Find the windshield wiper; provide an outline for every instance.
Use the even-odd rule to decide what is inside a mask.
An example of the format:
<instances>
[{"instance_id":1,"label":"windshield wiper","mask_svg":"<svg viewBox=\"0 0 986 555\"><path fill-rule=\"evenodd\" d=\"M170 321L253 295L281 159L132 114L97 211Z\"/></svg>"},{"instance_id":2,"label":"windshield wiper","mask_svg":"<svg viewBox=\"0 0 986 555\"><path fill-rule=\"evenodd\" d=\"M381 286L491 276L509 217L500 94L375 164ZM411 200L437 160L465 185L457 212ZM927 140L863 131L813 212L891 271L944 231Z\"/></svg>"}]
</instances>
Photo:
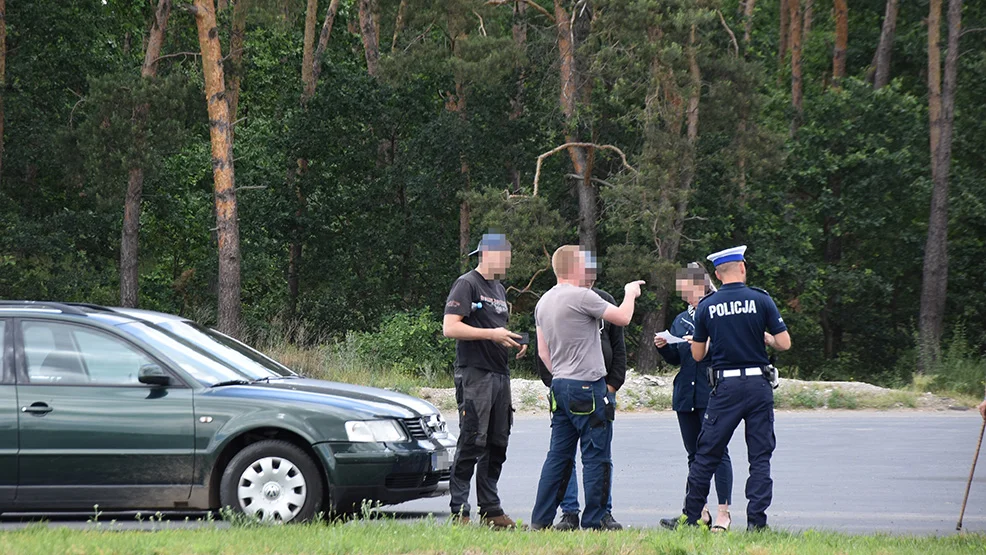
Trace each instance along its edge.
<instances>
[{"instance_id":1,"label":"windshield wiper","mask_svg":"<svg viewBox=\"0 0 986 555\"><path fill-rule=\"evenodd\" d=\"M230 380L217 383L210 386L212 388L235 385L248 385L254 382L245 381L241 379L239 380Z\"/></svg>"}]
</instances>

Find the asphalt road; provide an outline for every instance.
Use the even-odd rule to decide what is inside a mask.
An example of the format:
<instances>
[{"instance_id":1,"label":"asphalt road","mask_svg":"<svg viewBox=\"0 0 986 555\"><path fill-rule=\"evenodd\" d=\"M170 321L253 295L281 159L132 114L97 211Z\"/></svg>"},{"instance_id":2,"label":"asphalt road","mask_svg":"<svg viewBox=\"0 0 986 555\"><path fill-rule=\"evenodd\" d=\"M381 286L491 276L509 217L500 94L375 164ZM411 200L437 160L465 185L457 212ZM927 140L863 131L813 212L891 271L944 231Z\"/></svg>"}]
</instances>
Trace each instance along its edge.
<instances>
[{"instance_id":1,"label":"asphalt road","mask_svg":"<svg viewBox=\"0 0 986 555\"><path fill-rule=\"evenodd\" d=\"M775 496L768 514L770 526L786 530L823 529L852 533L953 534L982 421L977 412L919 413L846 412L780 412L776 418L777 447L772 462ZM680 514L688 469L674 413L618 415L614 436L614 515L621 523L635 527L657 527L659 519ZM546 415L517 418L499 488L504 508L513 517L529 521L540 470L547 448L550 428ZM734 468L733 529L745 529L745 482L749 474L742 424L729 446ZM972 487L963 526L967 531L986 531L986 462L982 462ZM437 517L448 516L448 497L414 501L392 508L404 516L432 513Z\"/></svg>"},{"instance_id":2,"label":"asphalt road","mask_svg":"<svg viewBox=\"0 0 986 555\"><path fill-rule=\"evenodd\" d=\"M774 501L768 513L770 526L786 530L822 529L853 533L933 534L941 535L954 533L981 421L974 411L937 413L905 412L781 412L776 419L777 449L773 457ZM617 415L614 444L614 515L621 523L635 527L656 527L659 519L680 514L686 475L686 461L674 412ZM540 470L547 448L550 428L546 415L517 417L500 485L503 507L512 516L529 522ZM742 424L730 445L734 468L733 529L746 528L744 487L748 473ZM982 463L973 485L964 521L965 530L986 532L986 462ZM448 497L419 500L387 508L387 512L412 520L432 514L439 519L449 515ZM160 523L136 522L105 515L98 526L144 530L215 525L177 514ZM52 525L83 529L96 526L85 516L46 518ZM0 530L20 528L39 518L4 515Z\"/></svg>"}]
</instances>

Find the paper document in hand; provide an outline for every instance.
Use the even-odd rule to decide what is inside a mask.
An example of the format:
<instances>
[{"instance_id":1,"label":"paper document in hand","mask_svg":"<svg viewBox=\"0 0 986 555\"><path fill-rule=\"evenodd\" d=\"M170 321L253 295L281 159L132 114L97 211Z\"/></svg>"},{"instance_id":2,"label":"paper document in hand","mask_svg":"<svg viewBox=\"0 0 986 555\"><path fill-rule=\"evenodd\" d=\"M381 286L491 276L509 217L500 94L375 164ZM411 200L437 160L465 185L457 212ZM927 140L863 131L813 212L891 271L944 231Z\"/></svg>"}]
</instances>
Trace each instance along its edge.
<instances>
[{"instance_id":1,"label":"paper document in hand","mask_svg":"<svg viewBox=\"0 0 986 555\"><path fill-rule=\"evenodd\" d=\"M668 344L672 344L683 343L688 342L684 339L680 338L673 335L667 330L660 332L656 333L655 336L665 340Z\"/></svg>"}]
</instances>

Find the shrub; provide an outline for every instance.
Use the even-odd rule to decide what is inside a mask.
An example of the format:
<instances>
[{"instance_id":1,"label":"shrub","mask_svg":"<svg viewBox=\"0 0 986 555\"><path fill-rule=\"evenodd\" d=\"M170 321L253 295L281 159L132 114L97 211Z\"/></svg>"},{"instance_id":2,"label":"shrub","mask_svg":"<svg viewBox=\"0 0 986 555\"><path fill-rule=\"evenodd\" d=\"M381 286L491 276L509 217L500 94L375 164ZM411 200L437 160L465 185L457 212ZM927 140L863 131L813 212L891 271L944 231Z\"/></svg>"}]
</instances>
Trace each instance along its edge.
<instances>
[{"instance_id":1,"label":"shrub","mask_svg":"<svg viewBox=\"0 0 986 555\"><path fill-rule=\"evenodd\" d=\"M428 310L424 309L414 312L402 312L387 317L376 331L367 333L351 333L347 338L347 343L352 342L356 352L372 364L378 364L391 367L403 373L423 378L427 384L438 381L440 375L450 373L454 360L454 342L443 337L441 321Z\"/></svg>"},{"instance_id":2,"label":"shrub","mask_svg":"<svg viewBox=\"0 0 986 555\"><path fill-rule=\"evenodd\" d=\"M935 391L956 392L972 396L982 396L984 391L984 380L986 380L986 361L971 348L967 340L964 326L960 325L955 328L952 339L948 347L944 352L934 374L931 385Z\"/></svg>"}]
</instances>

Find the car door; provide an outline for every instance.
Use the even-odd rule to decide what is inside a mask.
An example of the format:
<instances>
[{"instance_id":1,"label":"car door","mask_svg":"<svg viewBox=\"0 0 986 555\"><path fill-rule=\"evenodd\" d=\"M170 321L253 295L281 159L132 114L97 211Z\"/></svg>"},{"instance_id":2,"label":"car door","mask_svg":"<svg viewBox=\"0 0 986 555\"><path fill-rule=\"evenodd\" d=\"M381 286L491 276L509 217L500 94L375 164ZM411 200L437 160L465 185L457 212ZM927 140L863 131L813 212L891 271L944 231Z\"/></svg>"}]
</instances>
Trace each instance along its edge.
<instances>
[{"instance_id":1,"label":"car door","mask_svg":"<svg viewBox=\"0 0 986 555\"><path fill-rule=\"evenodd\" d=\"M164 366L123 337L96 327L62 320L21 319L16 322L17 397L20 407L17 506L23 508L79 509L90 510L96 503L103 509L180 507L188 500L193 472L194 448L194 418L192 390L174 379L171 386L152 386L138 382L139 368L150 365Z\"/></svg>"},{"instance_id":2,"label":"car door","mask_svg":"<svg viewBox=\"0 0 986 555\"><path fill-rule=\"evenodd\" d=\"M8 507L14 499L17 482L18 421L18 407L14 380L13 349L13 328L8 319L0 319L0 509Z\"/></svg>"}]
</instances>

